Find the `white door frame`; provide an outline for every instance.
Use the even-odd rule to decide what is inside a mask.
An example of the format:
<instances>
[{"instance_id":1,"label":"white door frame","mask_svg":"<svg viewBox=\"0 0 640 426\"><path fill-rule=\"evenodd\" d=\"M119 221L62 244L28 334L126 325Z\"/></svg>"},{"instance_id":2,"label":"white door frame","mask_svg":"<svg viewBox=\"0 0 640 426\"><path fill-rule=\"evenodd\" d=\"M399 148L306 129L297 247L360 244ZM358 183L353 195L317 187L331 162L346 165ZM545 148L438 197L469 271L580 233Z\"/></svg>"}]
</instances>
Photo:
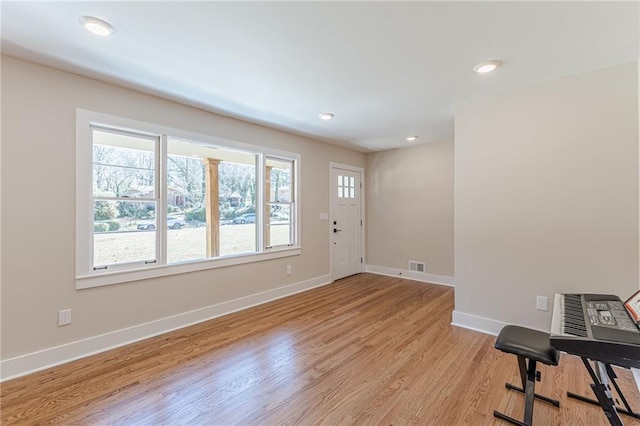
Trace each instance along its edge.
<instances>
[{"instance_id":1,"label":"white door frame","mask_svg":"<svg viewBox=\"0 0 640 426\"><path fill-rule=\"evenodd\" d=\"M329 222L330 226L327 230L330 237L329 241L330 249L330 270L331 282L335 281L334 276L333 263L334 247L332 235L333 223L334 219L333 214L335 205L335 201L333 195L333 185L336 184L332 181L333 169L341 169L360 173L360 180L362 187L360 194L360 213L362 222L361 231L361 256L363 260L361 264L360 272L365 272L366 268L365 229L366 231L365 208L365 169L361 167L333 162L329 162L329 191L330 205Z\"/></svg>"}]
</instances>

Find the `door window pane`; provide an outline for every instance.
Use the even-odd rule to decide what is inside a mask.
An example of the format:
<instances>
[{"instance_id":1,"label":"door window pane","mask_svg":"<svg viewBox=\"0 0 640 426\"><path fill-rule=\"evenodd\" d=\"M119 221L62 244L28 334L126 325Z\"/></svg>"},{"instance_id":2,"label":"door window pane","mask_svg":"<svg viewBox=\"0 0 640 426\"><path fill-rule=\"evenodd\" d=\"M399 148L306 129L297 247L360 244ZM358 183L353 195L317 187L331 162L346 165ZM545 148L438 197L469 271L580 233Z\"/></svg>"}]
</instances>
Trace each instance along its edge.
<instances>
[{"instance_id":1,"label":"door window pane","mask_svg":"<svg viewBox=\"0 0 640 426\"><path fill-rule=\"evenodd\" d=\"M338 179L337 198L355 198L355 177L346 176L338 175Z\"/></svg>"}]
</instances>

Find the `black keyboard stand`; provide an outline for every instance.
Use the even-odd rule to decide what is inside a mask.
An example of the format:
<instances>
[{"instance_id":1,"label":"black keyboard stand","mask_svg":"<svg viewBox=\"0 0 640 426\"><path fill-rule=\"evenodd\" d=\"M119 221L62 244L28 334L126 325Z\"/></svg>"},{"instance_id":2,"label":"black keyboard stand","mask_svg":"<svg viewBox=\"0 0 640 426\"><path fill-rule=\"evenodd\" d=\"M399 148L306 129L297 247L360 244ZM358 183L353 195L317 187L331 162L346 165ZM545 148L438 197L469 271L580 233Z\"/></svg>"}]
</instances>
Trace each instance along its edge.
<instances>
[{"instance_id":1,"label":"black keyboard stand","mask_svg":"<svg viewBox=\"0 0 640 426\"><path fill-rule=\"evenodd\" d=\"M609 363L602 363L605 367L607 375L611 382L614 386L618 395L627 409L616 408L612 396L611 391L599 376L595 372L589 361L586 357L581 357L583 362L593 381L591 388L597 399L597 401L571 392L567 392L568 397L576 399L596 405L599 405L603 410L605 415L612 426L624 426L618 415L618 412L635 418L640 419L640 414L634 412L623 394L616 381L617 376Z\"/></svg>"}]
</instances>

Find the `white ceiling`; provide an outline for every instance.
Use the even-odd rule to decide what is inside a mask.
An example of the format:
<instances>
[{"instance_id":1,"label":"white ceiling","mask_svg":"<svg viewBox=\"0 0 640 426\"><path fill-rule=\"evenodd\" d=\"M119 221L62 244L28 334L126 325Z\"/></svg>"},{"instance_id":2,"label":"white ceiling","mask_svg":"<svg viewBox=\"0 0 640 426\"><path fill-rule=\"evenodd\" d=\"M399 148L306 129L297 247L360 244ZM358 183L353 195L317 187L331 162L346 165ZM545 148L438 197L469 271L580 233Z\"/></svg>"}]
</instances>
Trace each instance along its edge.
<instances>
[{"instance_id":1,"label":"white ceiling","mask_svg":"<svg viewBox=\"0 0 640 426\"><path fill-rule=\"evenodd\" d=\"M637 2L571 2L567 3L489 2L137 2L1 2L3 53L135 88L227 115L367 152L407 146L407 135L418 135L421 143L453 138L454 105L459 102L570 75L637 60L639 51L638 34L639 11ZM117 30L108 40L86 33L76 20L83 14L107 19ZM492 75L477 75L471 70L476 63L490 59L501 59L505 65ZM332 111L337 116L329 122L318 119L319 112Z\"/></svg>"}]
</instances>

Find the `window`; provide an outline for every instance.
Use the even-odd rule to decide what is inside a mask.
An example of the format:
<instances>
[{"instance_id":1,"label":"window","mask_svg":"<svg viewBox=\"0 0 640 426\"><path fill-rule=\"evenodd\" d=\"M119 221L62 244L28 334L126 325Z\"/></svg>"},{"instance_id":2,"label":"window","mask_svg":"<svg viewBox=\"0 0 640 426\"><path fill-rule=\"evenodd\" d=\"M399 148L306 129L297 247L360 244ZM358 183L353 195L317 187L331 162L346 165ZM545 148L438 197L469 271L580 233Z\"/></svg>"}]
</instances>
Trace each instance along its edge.
<instances>
[{"instance_id":1,"label":"window","mask_svg":"<svg viewBox=\"0 0 640 426\"><path fill-rule=\"evenodd\" d=\"M169 137L168 142L167 173L167 211L169 215L184 214L184 225L175 230L170 228L167 234L167 263L181 262L222 256L237 255L257 252L256 209L256 177L257 167L260 157L257 153L207 146L200 143Z\"/></svg>"},{"instance_id":2,"label":"window","mask_svg":"<svg viewBox=\"0 0 640 426\"><path fill-rule=\"evenodd\" d=\"M267 157L265 175L267 179L265 187L267 194L265 198L267 201L265 211L269 213L266 230L267 232L265 239L266 248L271 248L279 246L290 246L294 244L295 240L295 233L293 217L294 213L293 174L294 162L290 160Z\"/></svg>"},{"instance_id":3,"label":"window","mask_svg":"<svg viewBox=\"0 0 640 426\"><path fill-rule=\"evenodd\" d=\"M353 177L338 175L338 198L355 198L355 190L356 192L355 183L355 178Z\"/></svg>"},{"instance_id":4,"label":"window","mask_svg":"<svg viewBox=\"0 0 640 426\"><path fill-rule=\"evenodd\" d=\"M110 116L78 110L77 137L77 275L79 288L89 287L253 261L299 253L298 208L298 191L299 155L273 151L264 148Z\"/></svg>"},{"instance_id":5,"label":"window","mask_svg":"<svg viewBox=\"0 0 640 426\"><path fill-rule=\"evenodd\" d=\"M157 192L156 154L159 141L156 137L92 126L93 150L93 253L92 266L93 270L106 270L109 265L125 265L139 262L148 263L155 263L157 256L157 246L155 214L157 206ZM143 224L148 233L129 232L136 224L139 228Z\"/></svg>"}]
</instances>

